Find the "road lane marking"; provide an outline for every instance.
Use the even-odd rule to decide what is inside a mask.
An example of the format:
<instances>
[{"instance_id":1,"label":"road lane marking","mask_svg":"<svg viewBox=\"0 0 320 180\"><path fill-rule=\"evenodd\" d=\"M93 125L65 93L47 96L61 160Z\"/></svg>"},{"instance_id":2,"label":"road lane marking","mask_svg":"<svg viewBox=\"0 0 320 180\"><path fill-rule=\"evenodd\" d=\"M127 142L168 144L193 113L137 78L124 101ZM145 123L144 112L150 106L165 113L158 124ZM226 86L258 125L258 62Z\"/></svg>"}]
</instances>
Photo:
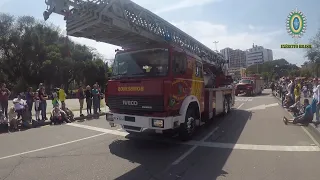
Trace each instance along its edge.
<instances>
[{"instance_id":1,"label":"road lane marking","mask_svg":"<svg viewBox=\"0 0 320 180\"><path fill-rule=\"evenodd\" d=\"M86 140L98 137L104 135L108 134L106 133L102 133L100 134L99 134L83 138L71 141L70 141L63 143L58 144L46 147L33 150L23 152L7 156L1 157L0 156L0 160L6 159L19 156L32 153L41 151L54 148L70 144L78 142L85 140Z\"/></svg>"},{"instance_id":2,"label":"road lane marking","mask_svg":"<svg viewBox=\"0 0 320 180\"><path fill-rule=\"evenodd\" d=\"M307 127L301 126L300 126L302 129L313 142L320 148L320 144L309 132L306 128ZM288 113L291 118L295 118L294 117L287 109L283 108L282 108L284 111ZM282 107L281 100L279 98L275 97L279 102L278 104Z\"/></svg>"},{"instance_id":3,"label":"road lane marking","mask_svg":"<svg viewBox=\"0 0 320 180\"><path fill-rule=\"evenodd\" d=\"M241 108L244 104L244 103L240 104L236 109L237 109Z\"/></svg>"},{"instance_id":4,"label":"road lane marking","mask_svg":"<svg viewBox=\"0 0 320 180\"><path fill-rule=\"evenodd\" d=\"M236 102L240 101L241 102L246 102L254 100L251 98L236 98L235 100Z\"/></svg>"},{"instance_id":5,"label":"road lane marking","mask_svg":"<svg viewBox=\"0 0 320 180\"><path fill-rule=\"evenodd\" d=\"M291 146L271 145L264 145L244 144L239 144L227 143L207 142L203 142L191 141L187 143L194 144L198 144L198 146L206 147L219 148L229 149L240 150L244 150L263 151L273 151L292 152L319 152L320 150L320 148L317 146Z\"/></svg>"},{"instance_id":6,"label":"road lane marking","mask_svg":"<svg viewBox=\"0 0 320 180\"><path fill-rule=\"evenodd\" d=\"M305 127L301 126L301 127L303 130L315 144L319 147L320 147L320 145L316 139L311 135Z\"/></svg>"},{"instance_id":7,"label":"road lane marking","mask_svg":"<svg viewBox=\"0 0 320 180\"><path fill-rule=\"evenodd\" d=\"M171 140L157 139L142 136L137 138L173 144L184 145L188 145L192 147L171 164L176 165L178 164L189 155L198 147L220 148L238 150L268 151L289 152L320 152L320 148L317 146L291 146L269 145L265 145L243 144L221 143L213 142L207 142L203 141L211 136L218 128L216 128L206 136L200 141L193 141L183 142ZM2 157L0 157L0 160L16 157L37 152L46 150L63 146L78 142L95 138L101 136L109 134L125 137L125 136L129 135L128 133L119 131L100 128L84 125L76 125L73 123L67 125L82 128L95 131L101 132L103 133L99 134L79 139L46 147L19 153Z\"/></svg>"},{"instance_id":8,"label":"road lane marking","mask_svg":"<svg viewBox=\"0 0 320 180\"><path fill-rule=\"evenodd\" d=\"M247 109L246 110L246 111L261 110L265 110L267 108L272 107L279 106L279 103L275 103L271 104L266 104L268 105L264 104L260 105Z\"/></svg>"},{"instance_id":9,"label":"road lane marking","mask_svg":"<svg viewBox=\"0 0 320 180\"><path fill-rule=\"evenodd\" d=\"M198 145L193 145L193 147L191 148L183 154L177 159L174 161L173 161L172 165L176 165L180 163L182 161L189 155L198 147L200 146ZM217 126L214 130L209 133L203 138L199 141L202 143L204 143L204 141L210 137L214 133L218 130L218 128ZM236 109L237 109L241 108L244 104L245 103L241 103Z\"/></svg>"},{"instance_id":10,"label":"road lane marking","mask_svg":"<svg viewBox=\"0 0 320 180\"><path fill-rule=\"evenodd\" d=\"M76 123L67 123L69 124L65 124L69 126L76 127L86 129L94 131L102 132L107 134L111 134L113 135L125 137L125 136L129 135L129 133L120 131L118 130L113 130L102 128L92 126L84 125Z\"/></svg>"}]
</instances>

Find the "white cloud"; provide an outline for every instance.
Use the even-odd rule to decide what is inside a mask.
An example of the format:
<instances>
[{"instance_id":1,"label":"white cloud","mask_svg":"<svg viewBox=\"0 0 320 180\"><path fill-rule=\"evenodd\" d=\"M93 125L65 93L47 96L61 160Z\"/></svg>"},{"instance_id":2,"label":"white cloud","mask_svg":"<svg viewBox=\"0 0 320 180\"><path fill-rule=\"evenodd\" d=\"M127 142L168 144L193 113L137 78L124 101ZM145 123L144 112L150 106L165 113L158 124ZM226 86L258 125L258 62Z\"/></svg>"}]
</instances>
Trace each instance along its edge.
<instances>
[{"instance_id":1,"label":"white cloud","mask_svg":"<svg viewBox=\"0 0 320 180\"><path fill-rule=\"evenodd\" d=\"M165 12L173 11L177 10L191 7L200 6L206 5L212 3L219 2L222 0L180 0L180 1L173 3L171 3L171 5L156 10L155 13L157 14Z\"/></svg>"}]
</instances>

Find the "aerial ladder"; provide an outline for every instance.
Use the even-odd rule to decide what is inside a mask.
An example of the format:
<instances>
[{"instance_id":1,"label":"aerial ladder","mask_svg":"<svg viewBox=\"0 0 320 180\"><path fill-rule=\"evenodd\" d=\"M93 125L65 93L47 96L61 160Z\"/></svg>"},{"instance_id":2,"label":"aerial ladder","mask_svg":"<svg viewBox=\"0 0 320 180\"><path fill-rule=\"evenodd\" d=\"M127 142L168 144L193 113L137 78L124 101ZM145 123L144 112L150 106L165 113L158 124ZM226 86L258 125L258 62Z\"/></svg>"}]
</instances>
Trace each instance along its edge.
<instances>
[{"instance_id":1,"label":"aerial ladder","mask_svg":"<svg viewBox=\"0 0 320 180\"><path fill-rule=\"evenodd\" d=\"M221 54L214 51L204 45L168 22L146 9L129 0L44 0L47 5L47 9L43 14L45 21L49 18L52 13L56 13L64 16L64 20L66 20L66 25L67 35L86 38L122 47L124 49L134 47L145 47L153 44L168 43L181 48L200 57L203 61L203 63L217 67L221 70L224 68L225 60Z\"/></svg>"}]
</instances>

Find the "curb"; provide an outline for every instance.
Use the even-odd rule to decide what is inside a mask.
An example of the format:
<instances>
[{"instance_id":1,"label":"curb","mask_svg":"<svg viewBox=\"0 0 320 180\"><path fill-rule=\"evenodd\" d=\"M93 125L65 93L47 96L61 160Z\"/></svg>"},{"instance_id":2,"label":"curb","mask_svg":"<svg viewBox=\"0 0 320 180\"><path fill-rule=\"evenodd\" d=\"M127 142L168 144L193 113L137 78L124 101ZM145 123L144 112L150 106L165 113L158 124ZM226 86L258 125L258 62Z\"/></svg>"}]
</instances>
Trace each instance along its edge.
<instances>
[{"instance_id":1,"label":"curb","mask_svg":"<svg viewBox=\"0 0 320 180\"><path fill-rule=\"evenodd\" d=\"M316 128L314 124L313 123L309 123L309 125L304 127L306 128L305 129L313 136L320 140L320 130ZM292 113L285 108L284 108L281 106L289 115L293 118L294 117ZM278 96L273 96L280 102L280 106L281 104L282 103L280 98Z\"/></svg>"},{"instance_id":2,"label":"curb","mask_svg":"<svg viewBox=\"0 0 320 180\"><path fill-rule=\"evenodd\" d=\"M89 119L88 116L83 116L85 117L74 117L75 121L72 122L74 122L80 120ZM93 119L98 117L99 119L101 115L102 116L106 115L106 112L103 112L98 115L100 116L93 116L89 118L92 119ZM50 124L50 120L45 120L42 124L42 126L45 126Z\"/></svg>"}]
</instances>

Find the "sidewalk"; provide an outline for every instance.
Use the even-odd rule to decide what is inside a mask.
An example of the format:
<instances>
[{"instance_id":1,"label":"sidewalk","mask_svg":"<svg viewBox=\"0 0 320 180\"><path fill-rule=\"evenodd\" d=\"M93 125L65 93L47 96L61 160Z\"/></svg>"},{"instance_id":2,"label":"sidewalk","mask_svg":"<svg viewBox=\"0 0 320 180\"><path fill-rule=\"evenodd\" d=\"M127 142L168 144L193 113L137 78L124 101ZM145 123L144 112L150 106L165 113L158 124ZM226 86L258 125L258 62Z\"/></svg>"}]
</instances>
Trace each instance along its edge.
<instances>
[{"instance_id":1,"label":"sidewalk","mask_svg":"<svg viewBox=\"0 0 320 180\"><path fill-rule=\"evenodd\" d=\"M315 135L320 136L320 126L319 124L317 128L313 123L310 123L308 127L306 128L308 129L312 132L310 133L317 134ZM275 96L280 102L281 104L281 100L279 96ZM305 99L301 93L301 101L302 103L304 98ZM311 98L307 98L309 101L311 103L313 99ZM285 110L292 115L293 114L286 109ZM315 116L314 114L314 118L315 120Z\"/></svg>"},{"instance_id":2,"label":"sidewalk","mask_svg":"<svg viewBox=\"0 0 320 180\"><path fill-rule=\"evenodd\" d=\"M66 103L66 108L67 106L70 110L75 111L79 111L80 107L79 100L77 99L68 99L64 102ZM52 102L51 100L47 100L47 114L50 114L50 112L53 108ZM101 110L104 109L105 109L105 103L104 99L102 100L101 101ZM86 111L86 102L84 102L83 108L83 112L85 115ZM9 100L9 107L12 107L13 105L12 100ZM32 108L32 114L35 114L34 105Z\"/></svg>"}]
</instances>

